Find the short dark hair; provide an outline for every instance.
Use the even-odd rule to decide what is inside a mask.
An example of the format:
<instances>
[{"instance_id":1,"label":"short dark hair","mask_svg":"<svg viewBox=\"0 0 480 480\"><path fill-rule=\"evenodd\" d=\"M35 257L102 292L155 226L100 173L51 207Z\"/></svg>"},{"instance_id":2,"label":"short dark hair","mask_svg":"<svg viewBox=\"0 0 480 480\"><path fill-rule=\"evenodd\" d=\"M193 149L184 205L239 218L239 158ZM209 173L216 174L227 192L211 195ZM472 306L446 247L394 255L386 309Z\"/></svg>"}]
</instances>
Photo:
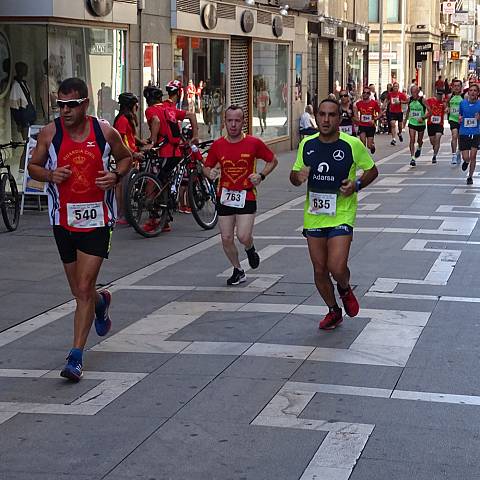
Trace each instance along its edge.
<instances>
[{"instance_id":1,"label":"short dark hair","mask_svg":"<svg viewBox=\"0 0 480 480\"><path fill-rule=\"evenodd\" d=\"M457 79L455 79L452 81L452 85L456 83L459 83L463 88L463 82L459 79L455 78Z\"/></svg>"},{"instance_id":2,"label":"short dark hair","mask_svg":"<svg viewBox=\"0 0 480 480\"><path fill-rule=\"evenodd\" d=\"M318 106L318 110L320 110L321 105L327 103L331 103L337 106L338 115L340 115L340 106L338 102L339 101L334 100L331 98L325 98L320 102Z\"/></svg>"},{"instance_id":3,"label":"short dark hair","mask_svg":"<svg viewBox=\"0 0 480 480\"><path fill-rule=\"evenodd\" d=\"M228 111L235 111L239 110L243 113L242 114L243 119L245 115L244 114L243 108L240 106L235 104L231 104L225 111L225 117Z\"/></svg>"},{"instance_id":4,"label":"short dark hair","mask_svg":"<svg viewBox=\"0 0 480 480\"><path fill-rule=\"evenodd\" d=\"M67 94L74 92L78 93L81 98L88 98L89 94L88 93L88 88L86 84L83 80L79 78L73 77L74 78L69 78L62 81L58 89L58 93Z\"/></svg>"}]
</instances>

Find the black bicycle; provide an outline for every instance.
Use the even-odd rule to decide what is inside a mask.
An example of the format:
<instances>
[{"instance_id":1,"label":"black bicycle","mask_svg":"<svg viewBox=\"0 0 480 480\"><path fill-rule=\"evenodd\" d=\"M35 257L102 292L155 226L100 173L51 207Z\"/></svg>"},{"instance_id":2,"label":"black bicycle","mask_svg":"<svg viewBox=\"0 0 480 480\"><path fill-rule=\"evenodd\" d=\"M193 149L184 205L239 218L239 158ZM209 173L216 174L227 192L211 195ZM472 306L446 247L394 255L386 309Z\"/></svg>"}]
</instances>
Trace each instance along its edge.
<instances>
[{"instance_id":1,"label":"black bicycle","mask_svg":"<svg viewBox=\"0 0 480 480\"><path fill-rule=\"evenodd\" d=\"M9 165L5 163L5 155L4 151L7 149L12 149L25 146L25 142L8 142L10 143L0 145L0 208L4 223L9 231L13 231L17 229L19 223L20 211L20 197L15 179L11 172Z\"/></svg>"}]
</instances>

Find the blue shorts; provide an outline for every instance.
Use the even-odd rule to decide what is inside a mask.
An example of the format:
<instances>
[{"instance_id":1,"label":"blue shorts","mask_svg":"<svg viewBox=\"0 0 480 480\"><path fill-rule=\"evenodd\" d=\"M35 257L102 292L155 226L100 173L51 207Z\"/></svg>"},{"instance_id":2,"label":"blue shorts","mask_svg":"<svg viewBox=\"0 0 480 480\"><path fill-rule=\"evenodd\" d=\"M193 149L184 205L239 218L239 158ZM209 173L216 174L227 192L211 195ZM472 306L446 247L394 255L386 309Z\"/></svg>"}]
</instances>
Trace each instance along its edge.
<instances>
[{"instance_id":1,"label":"blue shorts","mask_svg":"<svg viewBox=\"0 0 480 480\"><path fill-rule=\"evenodd\" d=\"M329 239L338 236L353 235L353 227L346 224L342 224L337 226L331 227L320 228L304 229L302 233L305 238L309 237L318 238L325 238Z\"/></svg>"}]
</instances>

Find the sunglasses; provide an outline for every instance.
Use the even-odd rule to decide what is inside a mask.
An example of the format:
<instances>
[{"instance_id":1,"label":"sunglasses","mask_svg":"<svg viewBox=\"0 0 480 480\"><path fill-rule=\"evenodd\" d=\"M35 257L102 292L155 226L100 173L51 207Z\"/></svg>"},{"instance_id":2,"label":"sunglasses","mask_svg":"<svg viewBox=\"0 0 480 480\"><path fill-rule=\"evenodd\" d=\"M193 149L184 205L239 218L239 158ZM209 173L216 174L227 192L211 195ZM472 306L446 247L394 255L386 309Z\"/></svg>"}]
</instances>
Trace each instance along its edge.
<instances>
[{"instance_id":1,"label":"sunglasses","mask_svg":"<svg viewBox=\"0 0 480 480\"><path fill-rule=\"evenodd\" d=\"M79 98L81 99L63 100L57 100L56 103L58 108L61 109L65 107L67 107L71 109L74 108L78 107L84 103L87 99L88 98Z\"/></svg>"}]
</instances>

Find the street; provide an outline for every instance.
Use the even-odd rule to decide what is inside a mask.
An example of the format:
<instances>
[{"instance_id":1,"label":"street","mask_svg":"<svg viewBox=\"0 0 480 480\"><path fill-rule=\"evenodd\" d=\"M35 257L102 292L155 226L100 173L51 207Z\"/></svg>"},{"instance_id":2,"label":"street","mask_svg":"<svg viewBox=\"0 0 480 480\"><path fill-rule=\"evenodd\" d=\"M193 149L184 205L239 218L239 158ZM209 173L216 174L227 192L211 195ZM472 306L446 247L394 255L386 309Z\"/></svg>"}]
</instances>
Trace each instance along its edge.
<instances>
[{"instance_id":1,"label":"street","mask_svg":"<svg viewBox=\"0 0 480 480\"><path fill-rule=\"evenodd\" d=\"M305 239L301 236L304 187L294 188L287 180L296 152L279 154L279 166L259 189L259 209L255 230L255 245L263 263L253 272L244 260L247 282L230 288L225 283L232 270L222 251L218 230L202 231L190 215L176 214L172 232L148 240L126 227L115 228L111 253L98 280L112 290L112 332L102 339L92 331L85 352L85 376L77 385L58 377L71 341L74 305L45 212L26 212L17 231L9 234L0 223L0 480L133 480L316 480L440 480L480 479L478 466L480 394L477 369L480 355L478 303L480 299L478 268L480 264L480 177L476 173L473 186L466 186L464 171L450 165L450 133L443 138L437 165L432 165L428 137L415 170L409 167L408 139L391 148L388 135L377 135L378 180L359 194L360 201L349 266L361 310L357 318L344 317L344 323L334 331L320 331L317 324L327 311L315 287Z\"/></svg>"}]
</instances>

